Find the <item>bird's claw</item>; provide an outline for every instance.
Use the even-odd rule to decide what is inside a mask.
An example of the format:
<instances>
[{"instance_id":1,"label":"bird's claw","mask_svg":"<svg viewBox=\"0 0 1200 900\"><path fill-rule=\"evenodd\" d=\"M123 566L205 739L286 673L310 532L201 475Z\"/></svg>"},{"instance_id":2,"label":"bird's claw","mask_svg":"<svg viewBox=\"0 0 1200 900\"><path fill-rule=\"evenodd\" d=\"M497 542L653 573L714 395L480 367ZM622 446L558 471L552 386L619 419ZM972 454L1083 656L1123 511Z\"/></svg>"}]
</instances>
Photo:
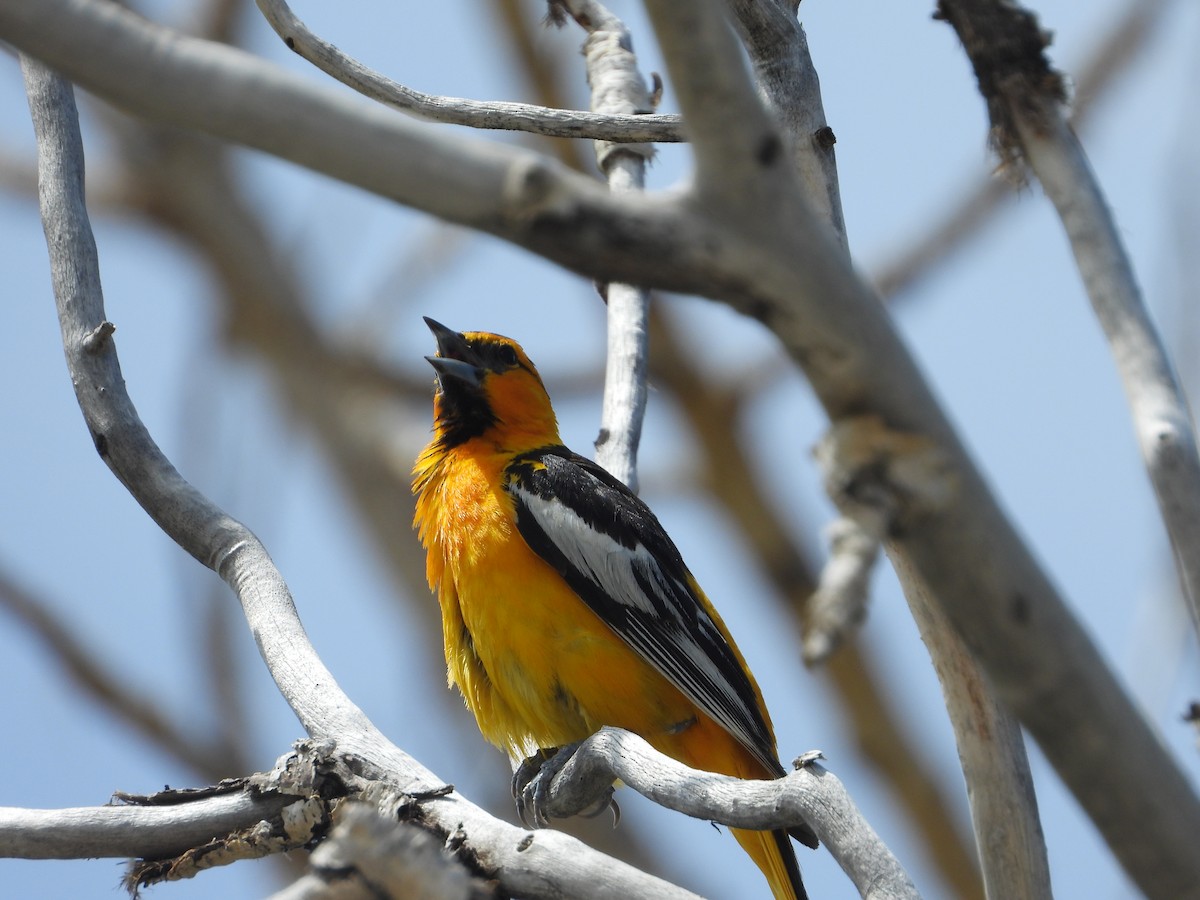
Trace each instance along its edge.
<instances>
[{"instance_id":1,"label":"bird's claw","mask_svg":"<svg viewBox=\"0 0 1200 900\"><path fill-rule=\"evenodd\" d=\"M549 788L555 777L569 758L575 745L564 747L544 748L522 761L514 773L511 785L512 794L520 820L525 827L535 829L549 827L549 816L545 811L548 800Z\"/></svg>"},{"instance_id":2,"label":"bird's claw","mask_svg":"<svg viewBox=\"0 0 1200 900\"><path fill-rule=\"evenodd\" d=\"M578 814L586 818L595 818L610 810L613 817L612 828L617 828L621 819L621 810L614 796L615 788L609 787L607 795L597 800L595 804Z\"/></svg>"},{"instance_id":3,"label":"bird's claw","mask_svg":"<svg viewBox=\"0 0 1200 900\"><path fill-rule=\"evenodd\" d=\"M579 744L575 743L561 747L543 749L522 761L514 773L511 784L512 794L520 820L525 827L533 829L549 827L550 817L547 811L550 799L550 789L555 779L573 755ZM597 816L610 808L613 812L615 828L620 820L620 809L613 797L613 790L610 786L607 794L578 814L587 817Z\"/></svg>"}]
</instances>

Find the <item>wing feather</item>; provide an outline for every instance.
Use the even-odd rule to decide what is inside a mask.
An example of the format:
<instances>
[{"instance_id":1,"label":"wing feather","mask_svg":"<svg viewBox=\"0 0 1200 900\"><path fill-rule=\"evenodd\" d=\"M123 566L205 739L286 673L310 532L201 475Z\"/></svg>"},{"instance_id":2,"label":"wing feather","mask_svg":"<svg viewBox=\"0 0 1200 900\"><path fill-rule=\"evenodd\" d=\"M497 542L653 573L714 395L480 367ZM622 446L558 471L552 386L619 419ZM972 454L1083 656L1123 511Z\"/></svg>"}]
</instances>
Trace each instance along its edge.
<instances>
[{"instance_id":1,"label":"wing feather","mask_svg":"<svg viewBox=\"0 0 1200 900\"><path fill-rule=\"evenodd\" d=\"M557 570L584 602L626 643L774 772L783 773L754 687L722 631L705 609L679 551L648 507L605 469L563 447L551 447L518 456L507 468L506 489L515 502L519 532L534 552Z\"/></svg>"}]
</instances>

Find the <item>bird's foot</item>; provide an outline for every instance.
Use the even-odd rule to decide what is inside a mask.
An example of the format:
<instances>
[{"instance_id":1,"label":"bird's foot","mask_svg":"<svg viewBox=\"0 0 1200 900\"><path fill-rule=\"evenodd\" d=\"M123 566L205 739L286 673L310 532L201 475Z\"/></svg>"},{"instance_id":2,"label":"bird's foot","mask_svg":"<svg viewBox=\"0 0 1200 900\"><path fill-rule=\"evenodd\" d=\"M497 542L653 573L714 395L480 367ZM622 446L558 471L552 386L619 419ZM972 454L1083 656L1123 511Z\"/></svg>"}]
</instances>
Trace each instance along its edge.
<instances>
[{"instance_id":1,"label":"bird's foot","mask_svg":"<svg viewBox=\"0 0 1200 900\"><path fill-rule=\"evenodd\" d=\"M550 790L555 779L570 760L581 742L556 748L546 748L523 760L514 773L511 785L512 793L521 822L528 828L546 828L550 822ZM611 808L614 816L614 828L620 821L620 810L613 797L613 789L611 785L604 794L580 810L566 813L594 817Z\"/></svg>"},{"instance_id":2,"label":"bird's foot","mask_svg":"<svg viewBox=\"0 0 1200 900\"><path fill-rule=\"evenodd\" d=\"M526 827L534 829L549 826L549 817L545 810L548 799L549 786L570 756L575 744L563 747L543 748L521 762L514 773L511 784L511 790L519 818Z\"/></svg>"}]
</instances>

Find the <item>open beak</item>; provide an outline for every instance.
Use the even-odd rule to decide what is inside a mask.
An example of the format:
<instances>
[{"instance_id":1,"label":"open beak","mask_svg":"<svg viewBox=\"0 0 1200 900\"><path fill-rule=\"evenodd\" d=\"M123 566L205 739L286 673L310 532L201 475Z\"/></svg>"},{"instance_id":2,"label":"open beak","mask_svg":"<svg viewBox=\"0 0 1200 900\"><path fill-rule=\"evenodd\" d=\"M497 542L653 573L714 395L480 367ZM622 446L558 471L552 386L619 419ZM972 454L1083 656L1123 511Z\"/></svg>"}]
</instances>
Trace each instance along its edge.
<instances>
[{"instance_id":1,"label":"open beak","mask_svg":"<svg viewBox=\"0 0 1200 900\"><path fill-rule=\"evenodd\" d=\"M484 373L482 361L466 340L463 335L428 317L423 317L426 324L435 337L438 348L438 355L425 357L437 373L440 383L448 378L455 379L470 386L477 387L481 385Z\"/></svg>"}]
</instances>

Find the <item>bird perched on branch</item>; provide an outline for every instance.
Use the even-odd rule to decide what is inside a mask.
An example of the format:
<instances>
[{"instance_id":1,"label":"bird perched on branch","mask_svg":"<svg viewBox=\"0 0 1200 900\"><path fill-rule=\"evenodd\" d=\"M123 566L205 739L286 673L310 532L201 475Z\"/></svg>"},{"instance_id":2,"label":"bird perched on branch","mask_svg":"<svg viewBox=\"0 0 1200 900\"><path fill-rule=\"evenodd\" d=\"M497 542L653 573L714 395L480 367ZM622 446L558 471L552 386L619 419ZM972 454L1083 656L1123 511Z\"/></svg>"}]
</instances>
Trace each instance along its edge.
<instances>
[{"instance_id":1,"label":"bird perched on branch","mask_svg":"<svg viewBox=\"0 0 1200 900\"><path fill-rule=\"evenodd\" d=\"M459 689L486 739L518 761L537 752L581 741L603 726L616 726L640 735L659 751L694 768L747 779L782 777L770 720L760 692L729 632L685 565L678 550L649 508L606 470L562 446L552 405L538 372L516 341L486 332L459 333L427 318L439 355L427 358L437 373L433 437L414 465L415 524L427 553L427 577L441 608L449 682ZM777 899L806 897L788 833L733 830L734 836L766 876ZM803 825L791 833L809 846L818 846L813 830Z\"/></svg>"}]
</instances>

